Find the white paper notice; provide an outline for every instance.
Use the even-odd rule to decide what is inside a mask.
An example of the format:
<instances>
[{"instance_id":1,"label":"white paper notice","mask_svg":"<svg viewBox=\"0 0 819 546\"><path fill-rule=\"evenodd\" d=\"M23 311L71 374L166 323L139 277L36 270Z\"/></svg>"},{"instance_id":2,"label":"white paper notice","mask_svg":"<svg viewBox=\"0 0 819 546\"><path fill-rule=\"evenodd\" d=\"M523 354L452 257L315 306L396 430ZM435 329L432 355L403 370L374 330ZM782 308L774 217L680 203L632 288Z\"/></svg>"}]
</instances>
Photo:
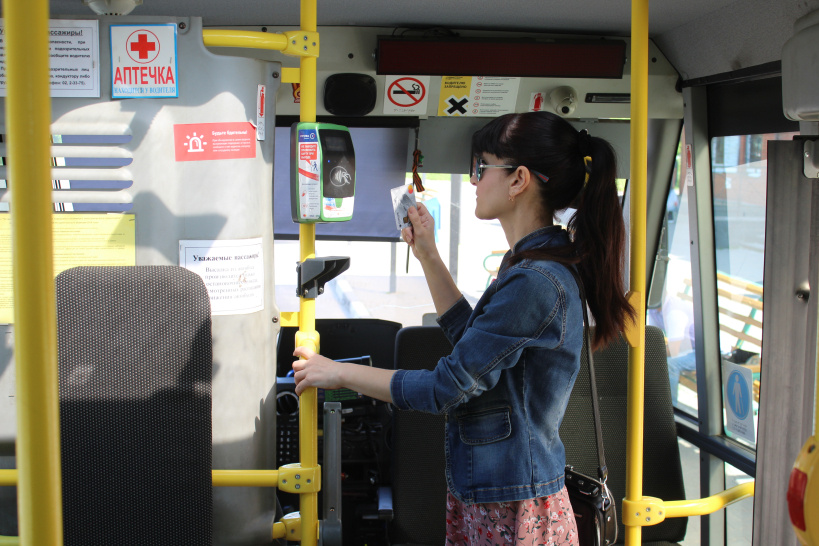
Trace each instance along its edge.
<instances>
[{"instance_id":1,"label":"white paper notice","mask_svg":"<svg viewBox=\"0 0 819 546\"><path fill-rule=\"evenodd\" d=\"M179 241L180 266L197 273L203 280L210 296L211 310L212 315L246 314L262 310L264 306L264 273L261 238L238 240L183 240Z\"/></svg>"},{"instance_id":2,"label":"white paper notice","mask_svg":"<svg viewBox=\"0 0 819 546\"><path fill-rule=\"evenodd\" d=\"M50 97L100 97L99 49L99 20L49 20L49 35ZM4 25L0 30L0 96L7 96L6 48L7 44Z\"/></svg>"}]
</instances>

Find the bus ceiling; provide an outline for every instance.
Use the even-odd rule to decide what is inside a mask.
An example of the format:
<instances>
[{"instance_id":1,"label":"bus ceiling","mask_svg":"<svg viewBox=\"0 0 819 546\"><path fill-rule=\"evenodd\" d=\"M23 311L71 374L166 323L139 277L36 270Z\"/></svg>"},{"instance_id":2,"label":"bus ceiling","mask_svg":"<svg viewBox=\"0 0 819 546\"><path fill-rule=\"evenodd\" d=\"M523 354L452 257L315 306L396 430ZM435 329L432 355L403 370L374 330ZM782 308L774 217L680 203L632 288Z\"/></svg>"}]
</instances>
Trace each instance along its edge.
<instances>
[{"instance_id":1,"label":"bus ceiling","mask_svg":"<svg viewBox=\"0 0 819 546\"><path fill-rule=\"evenodd\" d=\"M628 4L606 0L585 0L581 2L507 2L501 7L495 2L477 0L467 3L451 0L440 0L426 5L360 0L350 0L343 2L322 2L318 11L319 27L350 27L365 31L365 27L382 27L388 34L488 36L498 33L521 32L528 36L626 37L630 34L631 16ZM783 43L793 34L794 23L801 17L819 8L819 0L787 2L720 0L652 0L649 9L649 31L652 39L684 81L730 72L780 60ZM206 28L236 26L255 28L281 26L291 29L299 26L300 2L293 1L245 0L237 10L237 3L223 0L129 0L139 4L132 12L132 16L200 16ZM94 16L86 0L50 0L51 17ZM362 42L357 43L367 50L364 58L347 59L350 70L360 70L362 62L372 64L372 47ZM335 48L323 48L322 55L346 57L349 52Z\"/></svg>"}]
</instances>

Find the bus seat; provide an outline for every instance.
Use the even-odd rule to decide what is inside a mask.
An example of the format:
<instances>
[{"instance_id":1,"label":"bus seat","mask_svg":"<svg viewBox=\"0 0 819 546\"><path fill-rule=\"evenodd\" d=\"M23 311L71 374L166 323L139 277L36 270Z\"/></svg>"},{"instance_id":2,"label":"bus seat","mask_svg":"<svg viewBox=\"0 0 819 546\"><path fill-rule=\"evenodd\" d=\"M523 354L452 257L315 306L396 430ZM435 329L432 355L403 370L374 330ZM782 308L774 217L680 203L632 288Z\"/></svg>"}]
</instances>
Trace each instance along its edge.
<instances>
[{"instance_id":1,"label":"bus seat","mask_svg":"<svg viewBox=\"0 0 819 546\"><path fill-rule=\"evenodd\" d=\"M647 326L645 346L645 394L643 495L657 497L666 500L681 500L685 498L684 485L668 378L665 342L662 331L654 326ZM628 344L622 337L594 354L594 360L608 477L608 484L615 498L618 512L618 543L624 542L625 532L622 523L622 500L625 496L626 472L626 449ZM597 460L592 408L589 399L589 383L588 368L584 358L559 434L565 446L567 463L572 465L578 470L593 476L597 474ZM643 544L655 546L679 543L685 537L687 518L670 518L657 525L644 527L642 531Z\"/></svg>"},{"instance_id":2,"label":"bus seat","mask_svg":"<svg viewBox=\"0 0 819 546\"><path fill-rule=\"evenodd\" d=\"M56 279L64 529L65 545L155 544L200 545L212 543L211 412L212 345L210 305L207 291L199 275L175 266L142 266L138 267L80 267L63 271Z\"/></svg>"},{"instance_id":3,"label":"bus seat","mask_svg":"<svg viewBox=\"0 0 819 546\"><path fill-rule=\"evenodd\" d=\"M445 543L446 491L444 441L444 416L411 411L395 411L393 415L393 447L392 468L393 518L389 526L390 543L394 545L414 545L437 546ZM395 369L433 369L441 357L449 355L453 348L438 325L404 327L397 333L395 348Z\"/></svg>"}]
</instances>

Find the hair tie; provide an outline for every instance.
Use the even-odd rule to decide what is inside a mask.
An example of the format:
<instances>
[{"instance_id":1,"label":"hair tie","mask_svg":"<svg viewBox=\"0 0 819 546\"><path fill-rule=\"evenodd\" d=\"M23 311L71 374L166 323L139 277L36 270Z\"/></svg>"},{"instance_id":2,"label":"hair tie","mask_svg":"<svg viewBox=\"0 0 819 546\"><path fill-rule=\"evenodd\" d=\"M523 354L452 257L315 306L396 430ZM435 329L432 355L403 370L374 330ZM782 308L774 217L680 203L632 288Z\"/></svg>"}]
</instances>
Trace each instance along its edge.
<instances>
[{"instance_id":1,"label":"hair tie","mask_svg":"<svg viewBox=\"0 0 819 546\"><path fill-rule=\"evenodd\" d=\"M591 167L592 159L589 155L583 157L584 166L586 173L585 172L584 186L589 181L591 170L592 172L592 165Z\"/></svg>"},{"instance_id":2,"label":"hair tie","mask_svg":"<svg viewBox=\"0 0 819 546\"><path fill-rule=\"evenodd\" d=\"M579 151L581 156L589 156L591 152L591 137L587 129L584 129L578 132L578 141Z\"/></svg>"}]
</instances>

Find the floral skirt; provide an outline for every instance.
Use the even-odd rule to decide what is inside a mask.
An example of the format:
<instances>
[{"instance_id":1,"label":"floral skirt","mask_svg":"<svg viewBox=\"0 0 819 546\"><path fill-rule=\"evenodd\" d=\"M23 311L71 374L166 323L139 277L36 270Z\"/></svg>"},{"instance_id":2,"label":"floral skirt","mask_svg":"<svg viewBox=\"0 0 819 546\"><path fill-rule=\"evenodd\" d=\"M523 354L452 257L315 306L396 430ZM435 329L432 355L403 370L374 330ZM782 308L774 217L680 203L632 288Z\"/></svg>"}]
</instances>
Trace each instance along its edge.
<instances>
[{"instance_id":1,"label":"floral skirt","mask_svg":"<svg viewBox=\"0 0 819 546\"><path fill-rule=\"evenodd\" d=\"M446 545L516 546L555 545L565 545L578 546L578 535L574 515L565 486L561 491L550 496L513 502L466 505L448 492L447 496Z\"/></svg>"}]
</instances>

